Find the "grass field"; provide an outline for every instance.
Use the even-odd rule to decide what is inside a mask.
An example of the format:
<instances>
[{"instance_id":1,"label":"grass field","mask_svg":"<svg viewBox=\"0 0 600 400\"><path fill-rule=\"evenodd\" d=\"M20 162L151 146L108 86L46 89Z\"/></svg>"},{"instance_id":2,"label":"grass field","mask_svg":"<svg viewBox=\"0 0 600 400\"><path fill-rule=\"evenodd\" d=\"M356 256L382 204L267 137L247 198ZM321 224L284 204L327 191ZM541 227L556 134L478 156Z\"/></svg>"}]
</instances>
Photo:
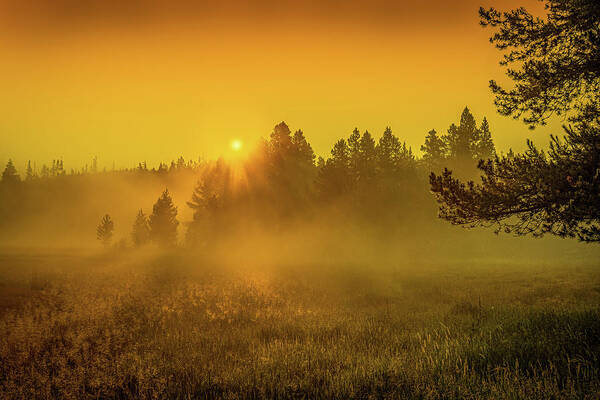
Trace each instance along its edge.
<instances>
[{"instance_id":1,"label":"grass field","mask_svg":"<svg viewBox=\"0 0 600 400\"><path fill-rule=\"evenodd\" d=\"M365 265L326 265L226 266L183 253L161 254L99 254L44 252L2 252L0 256L0 399L63 398L75 399L100 398L448 398L599 399L600 387L600 270L596 262L549 263L482 262L410 263L395 266Z\"/></svg>"}]
</instances>

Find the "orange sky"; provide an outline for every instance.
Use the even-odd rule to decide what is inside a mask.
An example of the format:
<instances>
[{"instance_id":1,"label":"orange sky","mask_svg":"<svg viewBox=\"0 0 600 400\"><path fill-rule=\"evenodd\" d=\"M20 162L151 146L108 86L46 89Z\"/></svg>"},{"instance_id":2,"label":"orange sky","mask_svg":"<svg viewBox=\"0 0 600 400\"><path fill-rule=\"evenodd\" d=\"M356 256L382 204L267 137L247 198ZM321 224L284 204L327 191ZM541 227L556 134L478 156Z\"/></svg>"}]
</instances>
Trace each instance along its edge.
<instances>
[{"instance_id":1,"label":"orange sky","mask_svg":"<svg viewBox=\"0 0 600 400\"><path fill-rule=\"evenodd\" d=\"M21 171L27 159L48 163L54 158L63 158L66 168L83 166L96 154L101 166L131 166L144 159L151 165L182 155L187 158L229 156L231 139L241 139L248 149L259 137L268 135L275 124L284 119L292 129L302 128L318 154L327 155L334 141L349 134L353 128L367 129L378 138L387 124L417 151L429 129L445 132L450 123L457 121L463 107L468 104L478 120L487 115L498 150L522 149L527 135L544 144L549 133L558 131L557 124L530 133L524 124L496 114L487 82L491 78L502 80L503 73L497 63L501 54L488 43L489 31L478 26L477 10L480 5L510 8L520 5L539 10L541 4L535 0L479 1L394 1L376 0L304 2L291 1L229 2L193 2L157 0L58 0L0 1L0 51L1 163L12 157Z\"/></svg>"}]
</instances>

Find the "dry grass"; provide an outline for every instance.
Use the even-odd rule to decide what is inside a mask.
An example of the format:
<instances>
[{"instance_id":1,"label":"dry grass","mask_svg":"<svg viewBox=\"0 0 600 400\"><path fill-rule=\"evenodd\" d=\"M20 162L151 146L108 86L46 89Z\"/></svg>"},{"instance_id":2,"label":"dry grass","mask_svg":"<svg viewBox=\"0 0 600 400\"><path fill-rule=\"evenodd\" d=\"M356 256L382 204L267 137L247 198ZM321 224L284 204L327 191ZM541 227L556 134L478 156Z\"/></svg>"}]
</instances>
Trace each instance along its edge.
<instances>
[{"instance_id":1,"label":"dry grass","mask_svg":"<svg viewBox=\"0 0 600 400\"><path fill-rule=\"evenodd\" d=\"M97 256L53 254L30 256L7 254L0 259L0 398L367 398L598 398L600 381L600 273L595 265L424 265L389 268L373 266L289 265L273 267L234 267L215 264L188 254L145 255L135 254Z\"/></svg>"}]
</instances>

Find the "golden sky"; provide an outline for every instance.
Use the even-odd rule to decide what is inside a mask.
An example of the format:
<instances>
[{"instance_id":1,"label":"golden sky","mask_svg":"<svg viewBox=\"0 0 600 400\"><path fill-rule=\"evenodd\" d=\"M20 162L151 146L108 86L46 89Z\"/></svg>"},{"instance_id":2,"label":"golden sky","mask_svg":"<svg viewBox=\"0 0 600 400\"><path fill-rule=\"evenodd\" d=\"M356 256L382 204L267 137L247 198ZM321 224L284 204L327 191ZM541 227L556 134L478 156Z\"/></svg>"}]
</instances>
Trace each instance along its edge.
<instances>
[{"instance_id":1,"label":"golden sky","mask_svg":"<svg viewBox=\"0 0 600 400\"><path fill-rule=\"evenodd\" d=\"M502 81L503 73L498 64L500 53L488 42L489 32L478 25L477 7L491 5L503 9L522 5L539 12L541 5L537 0L459 1L435 0L365 0L305 2L297 1L261 1L73 0L0 0L0 163L12 156L21 172L27 159L48 163L55 158L62 158L67 168L82 166L97 155L101 166L131 166L144 159L151 165L179 157L190 158L228 156L232 139L240 139L248 149L259 137L268 135L275 124L284 119L293 130L301 127L319 155L326 155L337 138L346 137L355 127L368 130L378 137L389 124L398 136L417 150L430 128L444 133L451 122L457 122L462 109L468 104L478 121L487 115L498 150L522 149L527 136L545 145L549 132L558 133L557 124L531 132L521 123L496 114L488 84L489 78Z\"/></svg>"}]
</instances>

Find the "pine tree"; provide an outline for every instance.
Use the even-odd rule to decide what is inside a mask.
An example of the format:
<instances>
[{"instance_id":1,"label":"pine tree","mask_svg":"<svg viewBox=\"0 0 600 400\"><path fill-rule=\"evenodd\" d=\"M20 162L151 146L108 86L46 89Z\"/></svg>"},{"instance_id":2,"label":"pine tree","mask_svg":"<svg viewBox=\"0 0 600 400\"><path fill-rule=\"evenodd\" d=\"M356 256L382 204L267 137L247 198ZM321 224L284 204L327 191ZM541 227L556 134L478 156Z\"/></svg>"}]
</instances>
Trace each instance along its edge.
<instances>
[{"instance_id":1,"label":"pine tree","mask_svg":"<svg viewBox=\"0 0 600 400\"><path fill-rule=\"evenodd\" d=\"M406 146L401 144L400 139L393 134L391 128L387 127L378 142L375 148L376 158L376 164L375 168L377 191L376 193L371 192L369 197L376 202L390 206L400 189L401 176L403 173L402 168L404 163L403 148L406 152Z\"/></svg>"},{"instance_id":2,"label":"pine tree","mask_svg":"<svg viewBox=\"0 0 600 400\"><path fill-rule=\"evenodd\" d=\"M189 225L186 234L186 242L191 245L199 244L202 241L206 241L211 237L216 237L217 222L219 217L220 212L223 207L223 195L221 194L216 181L217 175L213 172L208 174L204 180L198 182L192 194L192 198L187 204L194 212L192 221Z\"/></svg>"},{"instance_id":3,"label":"pine tree","mask_svg":"<svg viewBox=\"0 0 600 400\"><path fill-rule=\"evenodd\" d=\"M307 141L302 131L303 130L297 130L294 134L291 140L294 155L300 166L308 168L314 167L315 159L315 154L311 146Z\"/></svg>"},{"instance_id":4,"label":"pine tree","mask_svg":"<svg viewBox=\"0 0 600 400\"><path fill-rule=\"evenodd\" d=\"M331 164L338 168L348 170L350 163L350 151L346 142L343 138L336 142L331 151L332 157L327 161L331 160Z\"/></svg>"},{"instance_id":5,"label":"pine tree","mask_svg":"<svg viewBox=\"0 0 600 400\"><path fill-rule=\"evenodd\" d=\"M430 171L437 170L442 166L446 158L447 149L445 141L440 137L437 134L436 130L431 130L426 137L424 145L421 146L421 150L423 153L423 160L427 166Z\"/></svg>"},{"instance_id":6,"label":"pine tree","mask_svg":"<svg viewBox=\"0 0 600 400\"><path fill-rule=\"evenodd\" d=\"M392 132L391 128L387 126L375 149L379 172L385 176L390 176L396 174L399 168L402 147L398 138Z\"/></svg>"},{"instance_id":7,"label":"pine tree","mask_svg":"<svg viewBox=\"0 0 600 400\"><path fill-rule=\"evenodd\" d=\"M291 131L286 123L282 121L282 122L275 126L273 131L270 136L269 145L270 154L275 162L278 162L287 157L291 150L292 144Z\"/></svg>"},{"instance_id":8,"label":"pine tree","mask_svg":"<svg viewBox=\"0 0 600 400\"><path fill-rule=\"evenodd\" d=\"M440 204L440 216L455 224L491 226L518 235L538 236L548 233L564 237L576 237L585 242L600 242L600 129L600 97L597 90L600 82L598 19L600 4L597 0L545 0L547 13L546 18L538 18L521 8L502 13L494 9L480 9L481 25L499 28L490 39L499 50L506 50L501 64L507 67L507 75L516 85L510 89L504 89L492 80L489 85L496 96L494 103L501 114L521 119L531 127L542 124L552 115L576 111L575 115L567 119L574 125L563 127L566 135L563 139L552 137L549 151L541 151L529 140L527 151L521 154L513 153L478 163L482 174L480 183L464 182L452 176L452 172L447 170L438 176L432 173L430 177L431 189Z\"/></svg>"},{"instance_id":9,"label":"pine tree","mask_svg":"<svg viewBox=\"0 0 600 400\"><path fill-rule=\"evenodd\" d=\"M137 215L133 225L132 234L132 241L135 247L139 247L147 243L150 237L150 231L147 217L144 213L142 209L140 209Z\"/></svg>"},{"instance_id":10,"label":"pine tree","mask_svg":"<svg viewBox=\"0 0 600 400\"><path fill-rule=\"evenodd\" d=\"M317 159L317 163L316 165L319 170L325 167L326 163L325 159L321 156L320 155Z\"/></svg>"},{"instance_id":11,"label":"pine tree","mask_svg":"<svg viewBox=\"0 0 600 400\"><path fill-rule=\"evenodd\" d=\"M177 214L177 209L174 204L167 188L165 190L154 205L153 208L153 212L149 217L150 239L156 243L163 246L175 246L177 239L177 228L179 224L176 218Z\"/></svg>"},{"instance_id":12,"label":"pine tree","mask_svg":"<svg viewBox=\"0 0 600 400\"><path fill-rule=\"evenodd\" d=\"M103 245L108 246L113 236L114 228L114 224L110 216L107 213L102 219L100 223L97 228L96 233L97 239L103 243Z\"/></svg>"},{"instance_id":13,"label":"pine tree","mask_svg":"<svg viewBox=\"0 0 600 400\"><path fill-rule=\"evenodd\" d=\"M221 207L222 194L220 194L215 182L211 179L207 179L198 182L193 192L191 201L186 204L193 209L195 214L204 212L213 213L217 212Z\"/></svg>"},{"instance_id":14,"label":"pine tree","mask_svg":"<svg viewBox=\"0 0 600 400\"><path fill-rule=\"evenodd\" d=\"M400 158L401 164L400 162L401 167L406 168L413 169L416 165L416 158L414 153L413 152L411 147L406 145L406 142L403 142L400 153Z\"/></svg>"},{"instance_id":15,"label":"pine tree","mask_svg":"<svg viewBox=\"0 0 600 400\"><path fill-rule=\"evenodd\" d=\"M376 172L376 166L377 158L376 160L375 142L371 135L368 131L365 131L361 137L359 144L359 153L357 169L359 182L366 184L374 179Z\"/></svg>"},{"instance_id":16,"label":"pine tree","mask_svg":"<svg viewBox=\"0 0 600 400\"><path fill-rule=\"evenodd\" d=\"M448 130L448 134L443 137L447 151L447 159L445 165L455 172L458 176L471 179L477 176L477 165L480 140L480 131L477 127L475 119L467 106L462 112L459 125L452 124ZM487 147L485 151L490 150ZM491 142L491 135L489 139Z\"/></svg>"},{"instance_id":17,"label":"pine tree","mask_svg":"<svg viewBox=\"0 0 600 400\"><path fill-rule=\"evenodd\" d=\"M168 169L167 165L161 162L160 161L158 169L155 171L159 174L166 174L168 171Z\"/></svg>"},{"instance_id":18,"label":"pine tree","mask_svg":"<svg viewBox=\"0 0 600 400\"><path fill-rule=\"evenodd\" d=\"M352 185L352 177L350 169L350 151L344 139L341 139L335 143L331 151L331 158L320 163L317 180L317 190L322 198L329 198L338 196L350 192Z\"/></svg>"},{"instance_id":19,"label":"pine tree","mask_svg":"<svg viewBox=\"0 0 600 400\"><path fill-rule=\"evenodd\" d=\"M576 237L585 242L600 242L600 186L598 182L600 167L600 117L591 122L583 119L573 127L565 127L567 135L562 139L553 136L548 152L541 151L528 140L528 150L522 154L512 154L480 162L479 167L482 172L481 183L476 184L472 181L465 183L453 177L451 172L446 170L440 175L430 174L431 191L436 194L440 207L440 216L455 224L471 226L496 226L497 230L515 234L539 236L548 233L564 237Z\"/></svg>"},{"instance_id":20,"label":"pine tree","mask_svg":"<svg viewBox=\"0 0 600 400\"><path fill-rule=\"evenodd\" d=\"M291 154L291 158L286 165L289 185L293 190L292 201L296 210L294 212L307 205L308 197L312 194L314 182L317 175L315 163L315 155L313 150L301 130L297 130L292 137L291 142L292 147Z\"/></svg>"},{"instance_id":21,"label":"pine tree","mask_svg":"<svg viewBox=\"0 0 600 400\"><path fill-rule=\"evenodd\" d=\"M31 161L29 160L27 165L26 172L26 180L31 180L35 178L35 175L33 169L31 165Z\"/></svg>"},{"instance_id":22,"label":"pine tree","mask_svg":"<svg viewBox=\"0 0 600 400\"><path fill-rule=\"evenodd\" d=\"M349 137L347 141L348 148L349 152L349 167L353 182L358 181L358 176L360 153L360 142L361 136L358 128L355 128L352 133Z\"/></svg>"},{"instance_id":23,"label":"pine tree","mask_svg":"<svg viewBox=\"0 0 600 400\"><path fill-rule=\"evenodd\" d=\"M573 110L577 115L587 103L600 103L600 94L598 90L600 82L600 30L598 21L600 20L600 2L596 0L544 0L547 15L543 17L534 16L522 7L504 12L491 8L487 10L480 7L480 25L497 29L489 39L498 49L504 52L500 65L506 68L506 74L513 83L512 87L501 86L494 80L490 80L490 87L495 96L494 104L500 114L522 120L532 128L538 125L544 125L550 116L568 114Z\"/></svg>"},{"instance_id":24,"label":"pine tree","mask_svg":"<svg viewBox=\"0 0 600 400\"><path fill-rule=\"evenodd\" d=\"M64 176L65 174L63 160L56 160L55 171L55 176Z\"/></svg>"},{"instance_id":25,"label":"pine tree","mask_svg":"<svg viewBox=\"0 0 600 400\"><path fill-rule=\"evenodd\" d=\"M479 135L478 140L475 147L475 156L477 160L485 160L493 158L495 155L495 147L492 139L490 130L488 122L485 116L479 129Z\"/></svg>"},{"instance_id":26,"label":"pine tree","mask_svg":"<svg viewBox=\"0 0 600 400\"><path fill-rule=\"evenodd\" d=\"M450 157L459 163L471 163L474 159L473 150L479 134L475 120L467 106L462 112L459 125L452 124L448 130L446 141Z\"/></svg>"},{"instance_id":27,"label":"pine tree","mask_svg":"<svg viewBox=\"0 0 600 400\"><path fill-rule=\"evenodd\" d=\"M11 184L20 182L20 178L14 165L11 159L9 159L5 168L5 169L2 174L2 183Z\"/></svg>"}]
</instances>

